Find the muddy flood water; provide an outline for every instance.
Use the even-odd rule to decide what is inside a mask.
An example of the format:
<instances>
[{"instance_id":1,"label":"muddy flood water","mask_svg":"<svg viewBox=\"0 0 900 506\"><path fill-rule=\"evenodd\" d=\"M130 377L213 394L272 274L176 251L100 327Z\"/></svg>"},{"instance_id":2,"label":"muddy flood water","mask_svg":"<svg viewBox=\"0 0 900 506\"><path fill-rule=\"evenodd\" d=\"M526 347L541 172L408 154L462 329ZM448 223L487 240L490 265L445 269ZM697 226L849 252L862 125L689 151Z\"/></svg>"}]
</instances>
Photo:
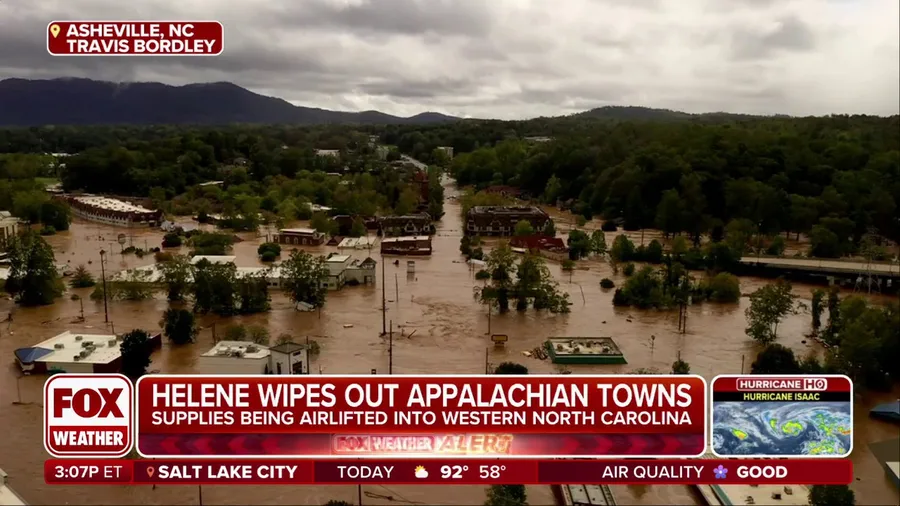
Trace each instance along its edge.
<instances>
[{"instance_id":1,"label":"muddy flood water","mask_svg":"<svg viewBox=\"0 0 900 506\"><path fill-rule=\"evenodd\" d=\"M444 218L439 225L432 257L415 258L415 274L407 275L405 257L395 266L391 257L386 266L387 319L394 324L393 372L398 374L483 373L487 363L496 364L509 359L523 364L536 374L561 372L554 365L521 355L551 336L613 336L629 361L627 366L569 366L571 373L621 373L644 367L668 371L679 352L694 372L710 379L716 374L747 371L757 350L744 334L747 297L733 305L698 304L689 309L686 334L677 334L677 312L618 310L611 305L612 293L600 290L599 282L604 276L622 282L604 262L589 262L570 276L553 263L549 267L573 301L571 315L556 315L512 312L491 317L491 331L511 336L506 348L494 348L489 339L487 311L472 296L479 284L459 253L461 222L453 188L448 187ZM82 289L85 322L75 323L82 307L67 294L50 307L15 309L12 300L0 300L0 317L13 310L13 323L0 325L0 356L5 364L0 373L0 467L9 474L11 486L30 504L199 504L201 491L195 486L135 487L47 486L43 482L42 465L47 456L42 444L41 377L21 377L14 363L13 350L37 343L66 330L100 333L110 330L104 323L103 303L88 300L89 289ZM230 322L265 324L273 337L288 331L300 341L307 336L321 344L321 354L311 363L314 374L388 372L387 338L378 337L382 329L382 284L380 264L377 287L348 287L330 294L322 313L297 313L283 296L275 292L270 313L228 320L211 316L200 318L203 328L195 344L178 347L166 344L154 355L150 369L165 373L192 373L198 356L212 347L212 324L220 331ZM117 236L122 232L135 247L159 246L163 234L156 230L126 230L77 220L68 232L47 238L57 254L57 263L84 264L100 279L100 249L108 250L107 273L153 263L153 257L121 256ZM876 404L898 398L899 392L857 398L854 460L857 504L898 504L898 494L869 450L867 444L897 436L897 427L869 419L868 410ZM298 486L268 487L203 486L202 504L288 504L321 505L332 498L357 503L357 486L307 487ZM363 504L483 504L485 487L363 486ZM152 301L110 303L109 316L116 333L138 328L156 330L167 303L161 293ZM699 504L700 499L691 488L682 486L613 486L613 492L619 504ZM780 342L804 356L815 344L802 342L811 318L800 314L779 325ZM265 238L250 234L233 248L239 266L257 265L256 248ZM528 486L528 500L533 506L554 504L550 486ZM746 294L765 284L764 280L743 277L741 289ZM808 300L812 286L796 285L796 293ZM324 254L332 249L320 246L309 250ZM376 249L372 258L382 260Z\"/></svg>"}]
</instances>

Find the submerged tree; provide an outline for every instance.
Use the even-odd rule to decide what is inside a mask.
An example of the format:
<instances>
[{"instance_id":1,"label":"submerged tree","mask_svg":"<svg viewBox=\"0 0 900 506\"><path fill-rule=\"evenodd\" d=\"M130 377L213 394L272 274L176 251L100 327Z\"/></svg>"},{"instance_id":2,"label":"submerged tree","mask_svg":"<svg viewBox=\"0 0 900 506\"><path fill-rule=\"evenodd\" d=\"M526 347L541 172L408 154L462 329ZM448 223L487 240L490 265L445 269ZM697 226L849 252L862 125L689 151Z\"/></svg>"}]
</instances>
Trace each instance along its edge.
<instances>
[{"instance_id":1,"label":"submerged tree","mask_svg":"<svg viewBox=\"0 0 900 506\"><path fill-rule=\"evenodd\" d=\"M141 329L135 329L122 336L122 341L120 345L121 359L121 372L133 381L135 381L146 373L151 361L152 348L149 334L145 331Z\"/></svg>"},{"instance_id":2,"label":"submerged tree","mask_svg":"<svg viewBox=\"0 0 900 506\"><path fill-rule=\"evenodd\" d=\"M288 259L279 266L282 278L282 285L287 291L292 301L308 303L314 307L323 307L326 300L327 291L326 284L329 274L323 258L314 256L302 250L294 250Z\"/></svg>"},{"instance_id":3,"label":"submerged tree","mask_svg":"<svg viewBox=\"0 0 900 506\"><path fill-rule=\"evenodd\" d=\"M164 334L174 343L179 345L193 342L198 332L195 323L194 315L189 310L170 308L164 312L162 320L160 323L164 330Z\"/></svg>"},{"instance_id":4,"label":"submerged tree","mask_svg":"<svg viewBox=\"0 0 900 506\"><path fill-rule=\"evenodd\" d=\"M15 296L17 303L27 306L47 305L53 303L54 299L62 295L63 287L55 262L55 257L51 246L38 234L29 230L20 236L11 238L7 244L10 263L10 268L6 284L6 290Z\"/></svg>"},{"instance_id":5,"label":"submerged tree","mask_svg":"<svg viewBox=\"0 0 900 506\"><path fill-rule=\"evenodd\" d=\"M167 298L171 301L183 301L191 289L191 284L193 280L194 270L193 266L190 262L189 258L183 255L173 255L171 259L161 263L159 267L162 273L162 277L167 289Z\"/></svg>"},{"instance_id":6,"label":"submerged tree","mask_svg":"<svg viewBox=\"0 0 900 506\"><path fill-rule=\"evenodd\" d=\"M774 342L777 338L777 328L782 319L795 311L795 297L792 293L792 285L784 280L780 280L775 283L769 284L757 290L750 295L751 306L745 312L748 322L746 334L762 345Z\"/></svg>"}]
</instances>

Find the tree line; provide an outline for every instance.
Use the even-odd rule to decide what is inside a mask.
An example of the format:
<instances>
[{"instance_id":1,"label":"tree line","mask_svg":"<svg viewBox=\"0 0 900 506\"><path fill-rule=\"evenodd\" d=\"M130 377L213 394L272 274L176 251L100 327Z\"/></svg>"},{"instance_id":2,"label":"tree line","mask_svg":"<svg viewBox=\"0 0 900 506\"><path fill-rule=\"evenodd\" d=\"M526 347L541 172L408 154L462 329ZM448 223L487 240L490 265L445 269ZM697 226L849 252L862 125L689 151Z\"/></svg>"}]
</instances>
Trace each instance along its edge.
<instances>
[{"instance_id":1,"label":"tree line","mask_svg":"<svg viewBox=\"0 0 900 506\"><path fill-rule=\"evenodd\" d=\"M482 188L492 185L512 185L549 204L559 204L588 219L597 216L616 221L628 230L657 227L667 234L686 234L697 242L702 235L725 237L727 229L735 235L765 235L765 245L743 242L742 249L767 247L777 234L807 234L811 240L811 256L834 257L857 253L866 235L900 240L900 221L896 218L900 197L900 125L897 118L833 117L825 118L769 118L727 123L635 123L573 122L558 124L552 142L528 143L512 124L506 134L483 139L474 146L457 139L472 128L464 123L423 128L439 143L455 146L457 152L450 169L460 184ZM410 149L409 143L399 143L401 149Z\"/></svg>"}]
</instances>

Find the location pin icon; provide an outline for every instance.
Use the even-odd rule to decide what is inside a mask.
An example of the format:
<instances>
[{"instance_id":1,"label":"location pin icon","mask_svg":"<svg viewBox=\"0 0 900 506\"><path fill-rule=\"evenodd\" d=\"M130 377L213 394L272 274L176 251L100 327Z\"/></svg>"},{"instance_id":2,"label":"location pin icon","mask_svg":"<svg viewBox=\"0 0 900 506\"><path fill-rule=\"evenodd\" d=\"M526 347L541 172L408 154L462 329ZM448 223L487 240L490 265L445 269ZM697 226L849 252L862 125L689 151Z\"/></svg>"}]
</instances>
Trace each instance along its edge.
<instances>
[{"instance_id":1,"label":"location pin icon","mask_svg":"<svg viewBox=\"0 0 900 506\"><path fill-rule=\"evenodd\" d=\"M50 26L50 32L53 37L56 38L59 34L61 30L59 25L55 24L54 24Z\"/></svg>"},{"instance_id":2,"label":"location pin icon","mask_svg":"<svg viewBox=\"0 0 900 506\"><path fill-rule=\"evenodd\" d=\"M149 478L152 478L154 474L155 470L156 469L152 466L148 466L146 469L147 474Z\"/></svg>"}]
</instances>

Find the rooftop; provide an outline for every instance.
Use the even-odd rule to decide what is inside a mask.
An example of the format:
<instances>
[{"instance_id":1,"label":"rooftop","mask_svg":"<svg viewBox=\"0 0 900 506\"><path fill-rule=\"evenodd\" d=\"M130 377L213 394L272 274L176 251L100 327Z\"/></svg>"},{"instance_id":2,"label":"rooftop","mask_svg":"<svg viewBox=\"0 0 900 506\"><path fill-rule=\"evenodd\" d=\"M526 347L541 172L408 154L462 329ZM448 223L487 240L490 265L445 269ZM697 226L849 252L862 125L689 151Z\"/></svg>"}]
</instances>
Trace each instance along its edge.
<instances>
[{"instance_id":1,"label":"rooftop","mask_svg":"<svg viewBox=\"0 0 900 506\"><path fill-rule=\"evenodd\" d=\"M106 210L122 212L139 213L155 213L157 212L149 209L116 199L102 196L79 196L74 198L74 200L83 204Z\"/></svg>"},{"instance_id":2,"label":"rooftop","mask_svg":"<svg viewBox=\"0 0 900 506\"><path fill-rule=\"evenodd\" d=\"M342 263L346 262L351 259L350 255L343 255L335 254L337 255L333 255L326 259L326 262L338 263Z\"/></svg>"},{"instance_id":3,"label":"rooftop","mask_svg":"<svg viewBox=\"0 0 900 506\"><path fill-rule=\"evenodd\" d=\"M285 233L304 234L313 235L317 233L316 229L306 228L287 228L278 230L281 233Z\"/></svg>"},{"instance_id":4,"label":"rooftop","mask_svg":"<svg viewBox=\"0 0 900 506\"><path fill-rule=\"evenodd\" d=\"M621 352L615 342L610 337L598 337L596 338L551 338L548 340L553 348L556 355L621 355Z\"/></svg>"},{"instance_id":5,"label":"rooftop","mask_svg":"<svg viewBox=\"0 0 900 506\"><path fill-rule=\"evenodd\" d=\"M224 255L198 255L191 258L191 263L195 265L204 259L214 264L221 263L234 263L236 259L236 256Z\"/></svg>"},{"instance_id":6,"label":"rooftop","mask_svg":"<svg viewBox=\"0 0 900 506\"><path fill-rule=\"evenodd\" d=\"M252 359L261 359L270 356L270 349L265 346L248 342L238 341L220 341L212 348L201 355L205 357L222 357Z\"/></svg>"},{"instance_id":7,"label":"rooftop","mask_svg":"<svg viewBox=\"0 0 900 506\"><path fill-rule=\"evenodd\" d=\"M291 342L286 342L270 348L271 351L286 354L291 354L305 349L304 346Z\"/></svg>"},{"instance_id":8,"label":"rooftop","mask_svg":"<svg viewBox=\"0 0 900 506\"><path fill-rule=\"evenodd\" d=\"M39 348L51 352L37 358L35 361L51 364L60 363L81 362L95 364L107 364L112 362L120 356L120 342L115 335L103 335L75 333L67 331L38 344L33 348Z\"/></svg>"},{"instance_id":9,"label":"rooftop","mask_svg":"<svg viewBox=\"0 0 900 506\"><path fill-rule=\"evenodd\" d=\"M535 206L475 206L470 209L469 213L480 214L491 214L495 215L514 214L523 214L546 215L546 213L541 209Z\"/></svg>"},{"instance_id":10,"label":"rooftop","mask_svg":"<svg viewBox=\"0 0 900 506\"><path fill-rule=\"evenodd\" d=\"M382 239L382 243L392 243L403 242L422 241L426 241L430 239L430 236L406 236L387 238Z\"/></svg>"}]
</instances>

